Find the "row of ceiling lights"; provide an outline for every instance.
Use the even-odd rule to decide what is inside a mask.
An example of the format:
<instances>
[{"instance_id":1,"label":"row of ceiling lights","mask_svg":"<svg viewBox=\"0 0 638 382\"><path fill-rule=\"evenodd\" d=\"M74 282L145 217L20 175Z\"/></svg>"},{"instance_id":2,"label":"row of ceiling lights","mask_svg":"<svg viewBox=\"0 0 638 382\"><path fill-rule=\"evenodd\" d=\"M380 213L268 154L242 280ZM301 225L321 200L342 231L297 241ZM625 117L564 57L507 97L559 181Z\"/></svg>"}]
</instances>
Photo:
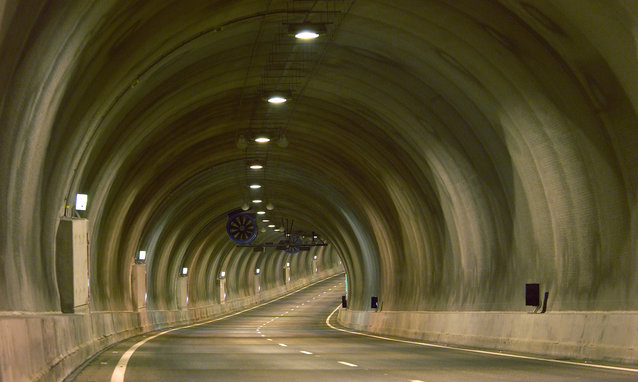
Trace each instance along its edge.
<instances>
[{"instance_id":1,"label":"row of ceiling lights","mask_svg":"<svg viewBox=\"0 0 638 382\"><path fill-rule=\"evenodd\" d=\"M290 33L300 40L312 40L318 38L322 32L325 32L325 25L296 25L291 27ZM266 100L269 104L276 105L280 105L285 103L289 100L284 93L271 94ZM258 144L265 144L271 141L268 136L260 135L254 138L254 142ZM278 140L278 145L283 148L288 147L288 142L284 134ZM265 166L260 163L251 163L249 166L250 170L262 170ZM237 145L240 149L244 149L248 146L244 137L240 137ZM262 188L262 184L250 184L249 188L256 191ZM275 224L268 224L267 227L272 229L276 232L283 231L283 227L277 229ZM262 204L262 199L252 199L252 204ZM262 217L266 216L266 211L260 210L256 213ZM246 202L242 207L243 211L251 208ZM271 210L275 207L269 202L266 207L267 210ZM270 219L262 219L262 223L270 223ZM266 230L262 228L262 232Z\"/></svg>"}]
</instances>

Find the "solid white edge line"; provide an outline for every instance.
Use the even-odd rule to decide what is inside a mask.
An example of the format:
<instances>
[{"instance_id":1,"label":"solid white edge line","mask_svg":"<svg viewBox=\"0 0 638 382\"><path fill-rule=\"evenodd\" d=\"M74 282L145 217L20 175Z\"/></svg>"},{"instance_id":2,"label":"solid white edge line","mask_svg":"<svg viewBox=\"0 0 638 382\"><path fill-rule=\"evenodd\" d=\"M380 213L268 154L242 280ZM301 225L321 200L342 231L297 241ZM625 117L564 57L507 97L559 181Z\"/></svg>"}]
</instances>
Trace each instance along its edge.
<instances>
[{"instance_id":1,"label":"solid white edge line","mask_svg":"<svg viewBox=\"0 0 638 382\"><path fill-rule=\"evenodd\" d=\"M340 303L329 315L325 321L328 326L335 330L351 334L365 336L373 338L397 342L428 347L455 350L473 353L499 356L504 357L539 361L577 366L582 366L586 367L638 373L638 369L597 364L553 359L520 355L490 351L471 349L453 346L435 344L413 341L390 338L371 334L352 331L335 327L329 322L335 312L337 312L341 306Z\"/></svg>"},{"instance_id":2,"label":"solid white edge line","mask_svg":"<svg viewBox=\"0 0 638 382\"><path fill-rule=\"evenodd\" d=\"M116 366L111 377L111 382L123 382L128 362L136 350L146 342L162 335L176 330L194 327L218 321L241 314L272 303L300 292L310 287L343 274L344 273L340 273L315 282L297 290L284 295L277 298L255 306L230 314L206 321L189 325L172 328L159 333L144 339L131 346L121 357Z\"/></svg>"}]
</instances>

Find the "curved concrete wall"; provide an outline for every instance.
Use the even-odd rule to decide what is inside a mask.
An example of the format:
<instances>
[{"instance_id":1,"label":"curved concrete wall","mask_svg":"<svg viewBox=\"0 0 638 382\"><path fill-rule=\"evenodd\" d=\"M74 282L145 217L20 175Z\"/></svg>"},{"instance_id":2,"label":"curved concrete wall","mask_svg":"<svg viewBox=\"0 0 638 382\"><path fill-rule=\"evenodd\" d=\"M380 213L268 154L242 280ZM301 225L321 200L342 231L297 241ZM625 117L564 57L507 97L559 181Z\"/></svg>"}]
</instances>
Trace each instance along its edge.
<instances>
[{"instance_id":1,"label":"curved concrete wall","mask_svg":"<svg viewBox=\"0 0 638 382\"><path fill-rule=\"evenodd\" d=\"M638 104L638 5L628 1L410 0L337 1L334 12L304 8L303 2L165 0L141 3L114 0L70 2L22 0L0 4L0 311L35 314L61 311L56 262L60 217L71 217L75 194L87 192L90 249L90 311L130 311L137 305L131 281L135 252L147 249L148 309L178 309L177 275L182 267L190 268L189 304L196 307L219 303L218 274L226 271L229 299L250 296L255 267L262 266L264 287L276 288L283 278L284 253L261 259L249 249L236 248L224 235L226 214L256 196L274 203L273 218L291 218L300 229L319 232L335 253L327 269L341 260L349 276L349 308L366 312L371 295L380 297L384 311L463 312L524 312L524 283L537 281L549 295L551 312L638 311L637 276ZM299 44L283 31L282 23L301 15L327 23L328 33L315 42ZM277 109L264 103L265 92L278 86L290 92L291 100ZM241 140L265 132L275 138L286 137L290 145L238 145ZM265 161L266 167L257 175L245 169L250 160ZM293 261L304 276L311 261L307 256ZM246 187L256 179L263 185L259 195ZM299 68L290 63L297 56L304 57Z\"/></svg>"}]
</instances>

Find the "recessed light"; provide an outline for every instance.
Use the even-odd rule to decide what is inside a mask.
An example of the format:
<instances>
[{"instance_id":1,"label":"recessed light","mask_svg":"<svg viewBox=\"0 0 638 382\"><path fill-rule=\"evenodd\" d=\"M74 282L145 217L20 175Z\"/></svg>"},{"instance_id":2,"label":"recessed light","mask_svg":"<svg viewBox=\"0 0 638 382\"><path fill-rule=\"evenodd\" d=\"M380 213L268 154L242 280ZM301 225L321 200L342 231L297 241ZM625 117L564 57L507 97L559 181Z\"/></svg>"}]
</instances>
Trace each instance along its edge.
<instances>
[{"instance_id":1,"label":"recessed light","mask_svg":"<svg viewBox=\"0 0 638 382\"><path fill-rule=\"evenodd\" d=\"M263 215L267 212L263 211L258 211L257 214L259 215Z\"/></svg>"},{"instance_id":2,"label":"recessed light","mask_svg":"<svg viewBox=\"0 0 638 382\"><path fill-rule=\"evenodd\" d=\"M261 136L256 138L255 137L255 142L260 143L266 143L270 141L270 139L266 137Z\"/></svg>"},{"instance_id":3,"label":"recessed light","mask_svg":"<svg viewBox=\"0 0 638 382\"><path fill-rule=\"evenodd\" d=\"M319 37L319 34L313 30L305 29L306 30L301 30L295 34L296 39L306 40L310 40Z\"/></svg>"},{"instance_id":4,"label":"recessed light","mask_svg":"<svg viewBox=\"0 0 638 382\"><path fill-rule=\"evenodd\" d=\"M253 189L257 189L261 188L261 185L257 184L254 184L250 185L250 188Z\"/></svg>"},{"instance_id":5,"label":"recessed light","mask_svg":"<svg viewBox=\"0 0 638 382\"><path fill-rule=\"evenodd\" d=\"M275 225L273 224L268 225L269 228L275 228Z\"/></svg>"},{"instance_id":6,"label":"recessed light","mask_svg":"<svg viewBox=\"0 0 638 382\"><path fill-rule=\"evenodd\" d=\"M284 97L279 95L274 95L268 98L268 102L274 104L281 104L286 102L288 100Z\"/></svg>"},{"instance_id":7,"label":"recessed light","mask_svg":"<svg viewBox=\"0 0 638 382\"><path fill-rule=\"evenodd\" d=\"M262 203L262 200L258 199L254 199L256 200L252 200L252 203L257 204Z\"/></svg>"},{"instance_id":8,"label":"recessed light","mask_svg":"<svg viewBox=\"0 0 638 382\"><path fill-rule=\"evenodd\" d=\"M262 222L267 223L271 221L268 219L263 219Z\"/></svg>"},{"instance_id":9,"label":"recessed light","mask_svg":"<svg viewBox=\"0 0 638 382\"><path fill-rule=\"evenodd\" d=\"M250 165L250 169L257 170L262 169L263 167L262 165L258 164L252 164L254 165Z\"/></svg>"}]
</instances>

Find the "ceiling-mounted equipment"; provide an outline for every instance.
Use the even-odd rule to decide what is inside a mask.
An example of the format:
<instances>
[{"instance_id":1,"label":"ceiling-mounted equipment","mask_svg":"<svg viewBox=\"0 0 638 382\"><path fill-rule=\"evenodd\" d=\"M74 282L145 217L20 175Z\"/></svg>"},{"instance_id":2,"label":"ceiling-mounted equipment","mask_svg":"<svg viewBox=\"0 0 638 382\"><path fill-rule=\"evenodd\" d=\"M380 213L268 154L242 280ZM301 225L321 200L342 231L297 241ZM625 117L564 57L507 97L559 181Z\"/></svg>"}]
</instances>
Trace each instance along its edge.
<instances>
[{"instance_id":1,"label":"ceiling-mounted equipment","mask_svg":"<svg viewBox=\"0 0 638 382\"><path fill-rule=\"evenodd\" d=\"M326 33L326 23L289 23L288 26L288 33L298 39L303 40L312 40Z\"/></svg>"},{"instance_id":2,"label":"ceiling-mounted equipment","mask_svg":"<svg viewBox=\"0 0 638 382\"><path fill-rule=\"evenodd\" d=\"M288 219L282 219L282 229L275 229L274 232L285 232L278 241L259 243L261 244L240 244L239 247L251 247L262 252L264 248L273 248L284 251L289 254L295 254L304 251L308 251L312 247L324 247L328 245L325 241L321 240L315 232L311 232L293 231L293 221L289 221Z\"/></svg>"},{"instance_id":3,"label":"ceiling-mounted equipment","mask_svg":"<svg viewBox=\"0 0 638 382\"><path fill-rule=\"evenodd\" d=\"M273 95L268 97L268 102L272 104L282 104L286 102L287 100L287 98L282 95Z\"/></svg>"},{"instance_id":4,"label":"ceiling-mounted equipment","mask_svg":"<svg viewBox=\"0 0 638 382\"><path fill-rule=\"evenodd\" d=\"M234 211L236 212L229 214L226 229L229 238L238 244L245 245L254 241L257 236L258 230L257 223L253 215L248 213Z\"/></svg>"}]
</instances>

